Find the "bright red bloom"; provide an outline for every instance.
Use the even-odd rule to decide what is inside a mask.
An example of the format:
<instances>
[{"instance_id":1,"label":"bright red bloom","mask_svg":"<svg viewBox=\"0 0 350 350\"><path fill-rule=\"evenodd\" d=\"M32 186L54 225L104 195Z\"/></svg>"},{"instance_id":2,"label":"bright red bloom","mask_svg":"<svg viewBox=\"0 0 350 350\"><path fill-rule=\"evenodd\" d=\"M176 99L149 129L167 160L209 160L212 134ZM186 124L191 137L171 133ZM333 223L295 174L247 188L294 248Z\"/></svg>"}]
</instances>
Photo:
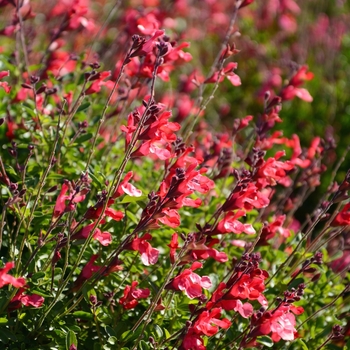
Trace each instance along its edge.
<instances>
[{"instance_id":1,"label":"bright red bloom","mask_svg":"<svg viewBox=\"0 0 350 350\"><path fill-rule=\"evenodd\" d=\"M26 282L24 278L22 277L16 278L8 274L7 272L15 266L14 262L7 262L3 268L0 268L0 288L1 288L6 285L10 284L12 285L16 288L20 288L25 286Z\"/></svg>"},{"instance_id":2,"label":"bright red bloom","mask_svg":"<svg viewBox=\"0 0 350 350\"><path fill-rule=\"evenodd\" d=\"M292 162L288 161L283 162L278 160L280 158L285 155L285 151L280 151L275 154L275 156L268 159L260 166L257 174L258 180L257 178L257 183L263 188L269 185L274 187L278 183L280 183L286 179L286 172L291 170L294 168L294 164Z\"/></svg>"},{"instance_id":3,"label":"bright red bloom","mask_svg":"<svg viewBox=\"0 0 350 350\"><path fill-rule=\"evenodd\" d=\"M137 189L137 188L130 183L129 184L129 180L133 177L133 172L131 171L127 173L124 178L121 182L113 196L113 198L116 198L124 194L126 194L133 197L139 197L142 195L142 191Z\"/></svg>"},{"instance_id":4,"label":"bright red bloom","mask_svg":"<svg viewBox=\"0 0 350 350\"><path fill-rule=\"evenodd\" d=\"M87 263L83 268L80 274L77 279L74 283L72 290L76 291L81 287L84 282L92 277L94 273L100 270L101 266L96 265L94 264L96 260L97 260L99 256L100 255L96 254L91 256L89 261Z\"/></svg>"},{"instance_id":5,"label":"bright red bloom","mask_svg":"<svg viewBox=\"0 0 350 350\"><path fill-rule=\"evenodd\" d=\"M178 234L176 233L175 232L172 236L171 242L167 245L170 247L170 260L173 265L175 262L175 258L176 250L177 250L179 246L178 241Z\"/></svg>"},{"instance_id":6,"label":"bright red bloom","mask_svg":"<svg viewBox=\"0 0 350 350\"><path fill-rule=\"evenodd\" d=\"M8 84L7 82L0 82L0 87L2 87L5 91L6 93L10 93L11 88ZM9 71L0 71L0 80L5 77L10 75Z\"/></svg>"},{"instance_id":7,"label":"bright red bloom","mask_svg":"<svg viewBox=\"0 0 350 350\"><path fill-rule=\"evenodd\" d=\"M137 251L141 254L141 259L145 266L153 265L158 261L159 251L158 249L152 247L150 243L146 241L153 239L152 238L152 237L149 233L145 233L141 238L135 238L130 245L130 249Z\"/></svg>"},{"instance_id":8,"label":"bright red bloom","mask_svg":"<svg viewBox=\"0 0 350 350\"><path fill-rule=\"evenodd\" d=\"M72 211L76 208L74 203L78 203L84 200L85 200L85 194L81 192L77 192L73 189L71 184L69 181L65 181L62 186L61 191L56 201L53 217L55 218L59 217L62 213ZM69 190L70 194L68 195L66 194ZM68 205L65 201L69 201Z\"/></svg>"},{"instance_id":9,"label":"bright red bloom","mask_svg":"<svg viewBox=\"0 0 350 350\"><path fill-rule=\"evenodd\" d=\"M219 72L215 72L212 76L205 80L205 83L212 83L221 82L223 81L225 77L233 84L231 85L237 86L241 85L241 81L238 75L233 72L237 67L237 63L233 62L229 62L226 66L220 73L220 75L219 76Z\"/></svg>"},{"instance_id":10,"label":"bright red bloom","mask_svg":"<svg viewBox=\"0 0 350 350\"><path fill-rule=\"evenodd\" d=\"M86 88L85 95L87 95L92 94L100 91L102 86L107 84L103 81L108 77L111 76L111 71L103 71L105 72L101 72L94 74L96 75L89 79L94 81L93 82L87 89Z\"/></svg>"},{"instance_id":11,"label":"bright red bloom","mask_svg":"<svg viewBox=\"0 0 350 350\"><path fill-rule=\"evenodd\" d=\"M245 211L241 210L239 210L235 213L232 212L228 212L225 216L219 223L217 227L218 231L222 233L227 233L231 232L237 234L245 233L248 234L255 234L256 232L254 228L253 228L251 224L244 224L237 220L238 218L243 216L245 215Z\"/></svg>"},{"instance_id":12,"label":"bright red bloom","mask_svg":"<svg viewBox=\"0 0 350 350\"><path fill-rule=\"evenodd\" d=\"M181 223L181 219L179 213L174 209L164 209L161 214L157 215L162 217L158 218L158 221L170 227L174 228L178 227Z\"/></svg>"},{"instance_id":13,"label":"bright red bloom","mask_svg":"<svg viewBox=\"0 0 350 350\"><path fill-rule=\"evenodd\" d=\"M233 310L239 312L242 317L246 318L250 317L253 313L253 306L249 303L244 304L238 299L233 297L228 293L229 291L225 283L221 282L215 291L212 295L211 299L207 303L206 308L211 310L214 306L217 307L221 307L227 311Z\"/></svg>"},{"instance_id":14,"label":"bright red bloom","mask_svg":"<svg viewBox=\"0 0 350 350\"><path fill-rule=\"evenodd\" d=\"M192 327L197 334L204 334L208 336L213 336L219 331L219 327L226 329L231 326L231 322L225 318L221 320L216 317L221 315L221 308L215 308L209 311L203 311L199 316L197 320Z\"/></svg>"},{"instance_id":15,"label":"bright red bloom","mask_svg":"<svg viewBox=\"0 0 350 350\"><path fill-rule=\"evenodd\" d=\"M42 306L45 300L42 296L35 294L30 295L24 294L24 293L26 289L24 288L20 288L16 295L14 297L11 301L9 305L9 309L11 310L20 308L21 304L28 307L28 306L32 306L33 307L38 308Z\"/></svg>"},{"instance_id":16,"label":"bright red bloom","mask_svg":"<svg viewBox=\"0 0 350 350\"><path fill-rule=\"evenodd\" d=\"M290 80L288 85L284 88L283 89L281 93L281 98L284 100L290 100L294 98L294 97L298 97L301 99L305 100L307 102L312 102L313 98L307 90L303 88L299 88L305 81L312 80L314 76L314 74L310 72L307 72L307 66L302 66L298 71Z\"/></svg>"},{"instance_id":17,"label":"bright red bloom","mask_svg":"<svg viewBox=\"0 0 350 350\"><path fill-rule=\"evenodd\" d=\"M273 311L265 312L261 318L256 321L258 324L256 328L250 334L255 337L261 335L267 335L271 333L271 337L274 342L277 342L281 339L288 341L295 339L296 330L295 328L296 322L294 314L299 314L303 312L303 308L291 308L288 306L280 306Z\"/></svg>"},{"instance_id":18,"label":"bright red bloom","mask_svg":"<svg viewBox=\"0 0 350 350\"><path fill-rule=\"evenodd\" d=\"M270 202L269 198L259 191L257 186L254 183L250 182L247 185L243 184L236 187L227 200L223 207L223 210L226 211L238 209L244 209L245 211L249 211L256 207L256 209L265 208Z\"/></svg>"},{"instance_id":19,"label":"bright red bloom","mask_svg":"<svg viewBox=\"0 0 350 350\"><path fill-rule=\"evenodd\" d=\"M191 299L199 297L202 295L202 288L207 289L211 288L211 281L209 277L205 276L201 277L193 272L195 270L204 266L198 262L194 262L190 268L186 269L177 276L169 283L168 288L171 289L184 291L187 296Z\"/></svg>"},{"instance_id":20,"label":"bright red bloom","mask_svg":"<svg viewBox=\"0 0 350 350\"><path fill-rule=\"evenodd\" d=\"M131 285L132 286L126 286L124 290L124 295L121 299L120 297L119 303L123 306L124 309L130 309L135 308L138 304L138 299L142 299L147 298L150 294L150 290L146 288L147 289L135 289L138 284L138 282L137 281L133 281Z\"/></svg>"},{"instance_id":21,"label":"bright red bloom","mask_svg":"<svg viewBox=\"0 0 350 350\"><path fill-rule=\"evenodd\" d=\"M274 218L274 221L270 223L265 223L262 229L259 240L258 244L261 245L266 245L268 240L272 239L276 234L277 233L281 234L279 235L286 238L290 236L290 230L286 228L282 227L286 217L286 215L279 215L278 217Z\"/></svg>"},{"instance_id":22,"label":"bright red bloom","mask_svg":"<svg viewBox=\"0 0 350 350\"><path fill-rule=\"evenodd\" d=\"M99 228L95 228L93 235L93 239L98 240L102 246L108 246L112 241L112 236L108 231L102 232ZM71 237L71 240L82 239L87 239L89 236L95 224L96 223L92 223L83 227L75 234Z\"/></svg>"},{"instance_id":23,"label":"bright red bloom","mask_svg":"<svg viewBox=\"0 0 350 350\"><path fill-rule=\"evenodd\" d=\"M265 289L264 281L268 278L268 273L265 271L257 268L253 270L250 274L239 273L238 276L237 281L232 287L229 294L234 297L242 300L246 299L253 300L258 300L262 306L267 306L267 301L265 297L262 293Z\"/></svg>"},{"instance_id":24,"label":"bright red bloom","mask_svg":"<svg viewBox=\"0 0 350 350\"><path fill-rule=\"evenodd\" d=\"M350 203L347 203L337 215L334 219L331 224L331 226L346 226L350 224Z\"/></svg>"},{"instance_id":25,"label":"bright red bloom","mask_svg":"<svg viewBox=\"0 0 350 350\"><path fill-rule=\"evenodd\" d=\"M217 261L224 262L228 261L228 257L227 257L226 253L217 251L216 249L212 248L212 245L216 244L218 240L212 240L206 246L206 238L201 239L203 240L191 242L187 247L187 253L182 259L182 261L191 262L189 261L205 260L211 257Z\"/></svg>"},{"instance_id":26,"label":"bright red bloom","mask_svg":"<svg viewBox=\"0 0 350 350\"><path fill-rule=\"evenodd\" d=\"M218 333L220 327L226 329L231 326L231 322L227 319L218 319L221 315L221 308L215 308L209 311L202 311L194 323L189 329L187 333L184 338L181 348L185 350L205 350L206 348L204 345L203 339L200 337L204 335L212 336Z\"/></svg>"}]
</instances>

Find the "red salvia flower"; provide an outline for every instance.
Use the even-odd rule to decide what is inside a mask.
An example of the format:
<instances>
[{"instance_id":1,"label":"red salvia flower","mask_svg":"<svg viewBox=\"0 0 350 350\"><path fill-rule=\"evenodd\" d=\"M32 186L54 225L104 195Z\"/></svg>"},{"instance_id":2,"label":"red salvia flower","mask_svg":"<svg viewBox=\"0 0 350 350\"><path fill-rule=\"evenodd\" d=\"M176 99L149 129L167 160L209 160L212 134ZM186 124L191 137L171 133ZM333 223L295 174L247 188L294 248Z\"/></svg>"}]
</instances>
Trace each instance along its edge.
<instances>
[{"instance_id":1,"label":"red salvia flower","mask_svg":"<svg viewBox=\"0 0 350 350\"><path fill-rule=\"evenodd\" d=\"M26 282L24 278L22 277L16 278L8 274L7 272L15 266L14 262L7 262L3 268L0 268L0 288L1 288L6 285L10 284L14 286L16 288L20 288L24 286L25 286Z\"/></svg>"},{"instance_id":2,"label":"red salvia flower","mask_svg":"<svg viewBox=\"0 0 350 350\"><path fill-rule=\"evenodd\" d=\"M150 243L146 241L153 239L152 238L152 237L149 233L145 233L141 238L135 238L126 249L131 249L137 251L141 254L141 260L146 266L153 265L158 261L159 251L158 249L152 247Z\"/></svg>"},{"instance_id":3,"label":"red salvia flower","mask_svg":"<svg viewBox=\"0 0 350 350\"><path fill-rule=\"evenodd\" d=\"M0 87L2 87L5 91L6 93L10 93L11 88L7 82L2 82L0 81ZM10 74L10 72L8 71L0 71L0 80L4 78L5 77L9 76Z\"/></svg>"},{"instance_id":4,"label":"red salvia flower","mask_svg":"<svg viewBox=\"0 0 350 350\"><path fill-rule=\"evenodd\" d=\"M37 308L41 307L43 304L45 300L42 296L35 294L29 295L24 293L26 289L27 288L20 288L16 294L11 300L9 306L9 310L12 310L17 309L21 307L21 304L27 307L31 306Z\"/></svg>"},{"instance_id":5,"label":"red salvia flower","mask_svg":"<svg viewBox=\"0 0 350 350\"><path fill-rule=\"evenodd\" d=\"M199 297L202 295L202 288L207 289L211 288L211 279L207 276L201 277L193 272L195 270L204 266L199 262L194 262L190 268L186 269L177 276L169 283L167 287L168 289L179 290L184 291L187 296L191 299Z\"/></svg>"},{"instance_id":6,"label":"red salvia flower","mask_svg":"<svg viewBox=\"0 0 350 350\"><path fill-rule=\"evenodd\" d=\"M58 217L65 212L73 211L75 208L75 203L78 203L84 200L85 200L85 195L86 191L84 190L81 192L76 192L73 188L72 184L68 181L66 180L63 184L59 195L56 201L53 217L56 218ZM68 205L65 201L69 201ZM67 195L68 190L69 194Z\"/></svg>"},{"instance_id":7,"label":"red salvia flower","mask_svg":"<svg viewBox=\"0 0 350 350\"><path fill-rule=\"evenodd\" d=\"M137 281L133 281L131 285L132 286L126 286L124 290L124 295L121 299L120 297L119 303L123 306L124 309L130 309L135 308L138 304L138 300L141 299L147 298L150 294L150 290L146 288L147 289L136 289L138 283Z\"/></svg>"}]
</instances>

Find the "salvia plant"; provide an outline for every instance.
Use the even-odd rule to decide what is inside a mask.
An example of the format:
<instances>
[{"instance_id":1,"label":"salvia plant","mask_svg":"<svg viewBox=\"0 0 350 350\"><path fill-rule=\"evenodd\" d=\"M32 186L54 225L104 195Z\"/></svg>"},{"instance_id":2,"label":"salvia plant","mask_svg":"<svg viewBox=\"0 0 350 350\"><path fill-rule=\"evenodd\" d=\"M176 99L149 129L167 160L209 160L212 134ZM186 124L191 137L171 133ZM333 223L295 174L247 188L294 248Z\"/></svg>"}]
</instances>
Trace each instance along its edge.
<instances>
[{"instance_id":1,"label":"salvia plant","mask_svg":"<svg viewBox=\"0 0 350 350\"><path fill-rule=\"evenodd\" d=\"M347 33L350 21L346 2L314 4L318 10L298 0L167 1L153 0L60 0L56 1L0 0L0 120L1 124L0 189L1 196L0 243L0 349L222 350L227 349L348 349L350 345L350 234L350 173L347 169L346 147L336 147L346 133L337 126L327 108L343 101L341 92L326 103L320 85L328 89L335 84L319 69L338 65L349 40ZM328 118L315 111L326 104L330 127L311 127Z\"/></svg>"}]
</instances>

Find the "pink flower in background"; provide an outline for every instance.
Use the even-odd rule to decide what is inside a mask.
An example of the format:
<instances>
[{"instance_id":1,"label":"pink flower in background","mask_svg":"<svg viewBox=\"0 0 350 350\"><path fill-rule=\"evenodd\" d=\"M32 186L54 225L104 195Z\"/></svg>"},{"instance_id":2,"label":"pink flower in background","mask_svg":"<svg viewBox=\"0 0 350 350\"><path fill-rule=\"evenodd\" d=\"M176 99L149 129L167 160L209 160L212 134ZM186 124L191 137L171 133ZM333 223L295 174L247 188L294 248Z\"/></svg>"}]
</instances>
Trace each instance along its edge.
<instances>
[{"instance_id":1,"label":"pink flower in background","mask_svg":"<svg viewBox=\"0 0 350 350\"><path fill-rule=\"evenodd\" d=\"M1 87L5 90L6 93L10 93L11 88L7 82L1 82L0 80L0 86ZM8 71L0 71L0 79L1 81L1 79L10 75L10 72Z\"/></svg>"},{"instance_id":2,"label":"pink flower in background","mask_svg":"<svg viewBox=\"0 0 350 350\"><path fill-rule=\"evenodd\" d=\"M22 277L16 278L8 274L7 272L15 266L14 262L7 262L3 268L0 268L0 288L1 288L6 285L10 284L16 288L20 288L25 286L26 282L24 278Z\"/></svg>"}]
</instances>

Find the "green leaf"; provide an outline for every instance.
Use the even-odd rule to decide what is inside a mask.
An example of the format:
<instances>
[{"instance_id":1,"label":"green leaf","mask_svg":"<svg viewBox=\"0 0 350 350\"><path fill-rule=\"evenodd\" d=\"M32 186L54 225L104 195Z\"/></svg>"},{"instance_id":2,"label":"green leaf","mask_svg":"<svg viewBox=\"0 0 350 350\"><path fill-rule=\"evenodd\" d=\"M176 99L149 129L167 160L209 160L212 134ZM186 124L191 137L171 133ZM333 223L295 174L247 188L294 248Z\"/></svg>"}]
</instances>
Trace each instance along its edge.
<instances>
[{"instance_id":1,"label":"green leaf","mask_svg":"<svg viewBox=\"0 0 350 350\"><path fill-rule=\"evenodd\" d=\"M34 274L33 274L31 278L32 281L36 281L43 278L45 275L45 273L43 272L38 272Z\"/></svg>"},{"instance_id":2,"label":"green leaf","mask_svg":"<svg viewBox=\"0 0 350 350\"><path fill-rule=\"evenodd\" d=\"M129 203L133 203L143 201L147 199L147 196L146 195L142 195L139 197L137 197L126 195L120 203L122 204Z\"/></svg>"},{"instance_id":3,"label":"green leaf","mask_svg":"<svg viewBox=\"0 0 350 350\"><path fill-rule=\"evenodd\" d=\"M89 108L90 104L90 102L87 102L83 104L77 109L77 112L83 111Z\"/></svg>"},{"instance_id":4,"label":"green leaf","mask_svg":"<svg viewBox=\"0 0 350 350\"><path fill-rule=\"evenodd\" d=\"M141 340L139 344L139 348L142 350L150 350L150 348L148 344L143 340Z\"/></svg>"},{"instance_id":5,"label":"green leaf","mask_svg":"<svg viewBox=\"0 0 350 350\"><path fill-rule=\"evenodd\" d=\"M66 337L66 350L69 350L71 345L75 344L73 345L77 346L78 344L77 339L75 333L73 331L69 330Z\"/></svg>"},{"instance_id":6,"label":"green leaf","mask_svg":"<svg viewBox=\"0 0 350 350\"><path fill-rule=\"evenodd\" d=\"M84 134L79 137L75 140L74 144L82 144L82 143L87 141L91 139L94 136L90 133L85 133L87 134Z\"/></svg>"},{"instance_id":7,"label":"green leaf","mask_svg":"<svg viewBox=\"0 0 350 350\"><path fill-rule=\"evenodd\" d=\"M274 344L274 343L270 337L266 336L259 336L261 337L257 337L257 342L264 345L264 346L268 347L272 347Z\"/></svg>"},{"instance_id":8,"label":"green leaf","mask_svg":"<svg viewBox=\"0 0 350 350\"><path fill-rule=\"evenodd\" d=\"M299 339L298 339L294 342L295 344L298 343L301 347L299 348L303 350L307 350L309 349L303 340Z\"/></svg>"},{"instance_id":9,"label":"green leaf","mask_svg":"<svg viewBox=\"0 0 350 350\"><path fill-rule=\"evenodd\" d=\"M76 311L72 314L77 318L78 318L86 320L93 320L93 315L90 313L82 311Z\"/></svg>"},{"instance_id":10,"label":"green leaf","mask_svg":"<svg viewBox=\"0 0 350 350\"><path fill-rule=\"evenodd\" d=\"M154 326L154 330L153 334L155 334L157 339L162 339L164 337L164 333L161 327L156 324Z\"/></svg>"},{"instance_id":11,"label":"green leaf","mask_svg":"<svg viewBox=\"0 0 350 350\"><path fill-rule=\"evenodd\" d=\"M107 327L106 325L105 330L108 335L108 336L112 337L116 337L117 335L115 331L112 327L108 326Z\"/></svg>"},{"instance_id":12,"label":"green leaf","mask_svg":"<svg viewBox=\"0 0 350 350\"><path fill-rule=\"evenodd\" d=\"M118 341L116 337L114 336L110 336L107 341L109 344L113 345L117 344Z\"/></svg>"},{"instance_id":13,"label":"green leaf","mask_svg":"<svg viewBox=\"0 0 350 350\"><path fill-rule=\"evenodd\" d=\"M8 323L8 320L5 318L0 318L0 325Z\"/></svg>"},{"instance_id":14,"label":"green leaf","mask_svg":"<svg viewBox=\"0 0 350 350\"><path fill-rule=\"evenodd\" d=\"M32 294L36 294L44 297L52 297L52 294L49 293L38 288L35 288L32 290L31 291Z\"/></svg>"}]
</instances>

